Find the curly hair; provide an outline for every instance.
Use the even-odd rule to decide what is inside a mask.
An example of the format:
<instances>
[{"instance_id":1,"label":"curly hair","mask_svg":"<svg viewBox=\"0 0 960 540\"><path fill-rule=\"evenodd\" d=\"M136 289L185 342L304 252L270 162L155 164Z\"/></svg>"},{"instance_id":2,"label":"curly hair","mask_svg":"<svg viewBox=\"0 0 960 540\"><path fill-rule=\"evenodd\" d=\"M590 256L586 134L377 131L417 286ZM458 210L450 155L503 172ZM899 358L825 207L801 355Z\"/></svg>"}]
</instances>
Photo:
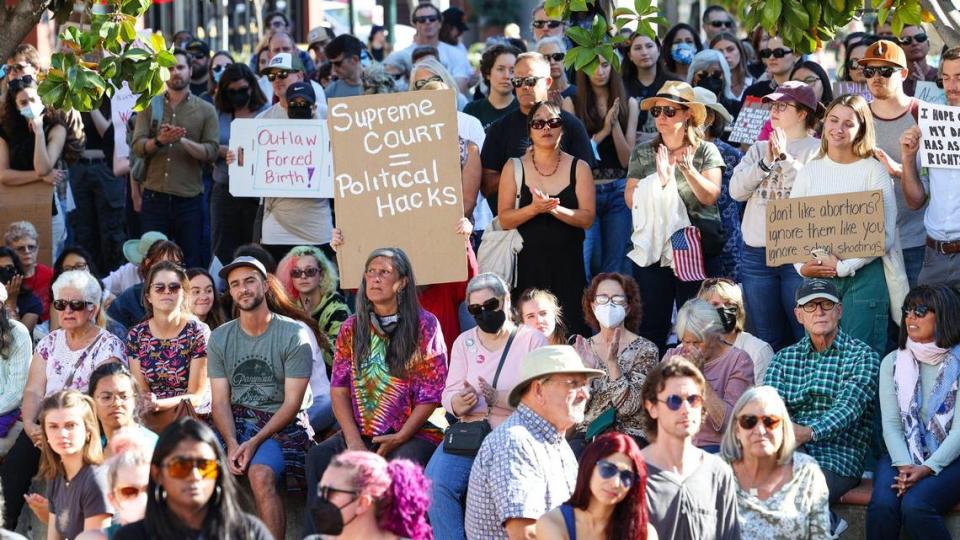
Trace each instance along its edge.
<instances>
[{"instance_id":1,"label":"curly hair","mask_svg":"<svg viewBox=\"0 0 960 540\"><path fill-rule=\"evenodd\" d=\"M655 366L647 375L642 386L641 393L644 404L657 402L657 394L665 389L667 379L685 377L693 379L699 388L702 396L706 386L706 381L700 370L691 362L680 355L675 355ZM652 439L657 433L657 420L651 417L645 406L641 410L641 418L644 430Z\"/></svg>"},{"instance_id":2,"label":"curly hair","mask_svg":"<svg viewBox=\"0 0 960 540\"><path fill-rule=\"evenodd\" d=\"M633 277L619 273L600 273L594 277L582 296L582 306L584 317L588 325L596 330L600 330L600 324L593 312L593 300L601 283L605 281L612 281L619 284L627 298L626 317L623 325L625 329L635 333L638 331L642 318L642 302L639 287Z\"/></svg>"}]
</instances>

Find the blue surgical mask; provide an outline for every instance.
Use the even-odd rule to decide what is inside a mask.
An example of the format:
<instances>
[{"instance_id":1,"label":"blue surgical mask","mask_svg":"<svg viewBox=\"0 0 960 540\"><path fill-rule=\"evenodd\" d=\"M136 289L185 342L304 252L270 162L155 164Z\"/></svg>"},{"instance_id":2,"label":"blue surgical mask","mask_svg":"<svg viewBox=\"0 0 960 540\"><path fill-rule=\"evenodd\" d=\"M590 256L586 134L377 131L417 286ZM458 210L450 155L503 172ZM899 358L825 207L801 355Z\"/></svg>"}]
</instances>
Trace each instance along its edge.
<instances>
[{"instance_id":1,"label":"blue surgical mask","mask_svg":"<svg viewBox=\"0 0 960 540\"><path fill-rule=\"evenodd\" d=\"M40 116L45 109L44 105L41 103L31 103L31 104L18 110L21 115L28 120L30 120Z\"/></svg>"},{"instance_id":2,"label":"blue surgical mask","mask_svg":"<svg viewBox=\"0 0 960 540\"><path fill-rule=\"evenodd\" d=\"M688 65L692 63L692 60L696 52L696 49L694 45L688 43L682 42L673 45L671 51L672 58L678 63Z\"/></svg>"},{"instance_id":3,"label":"blue surgical mask","mask_svg":"<svg viewBox=\"0 0 960 540\"><path fill-rule=\"evenodd\" d=\"M213 70L212 73L213 79L215 83L219 84L219 82L221 78L224 71L224 69L219 69L221 70Z\"/></svg>"}]
</instances>

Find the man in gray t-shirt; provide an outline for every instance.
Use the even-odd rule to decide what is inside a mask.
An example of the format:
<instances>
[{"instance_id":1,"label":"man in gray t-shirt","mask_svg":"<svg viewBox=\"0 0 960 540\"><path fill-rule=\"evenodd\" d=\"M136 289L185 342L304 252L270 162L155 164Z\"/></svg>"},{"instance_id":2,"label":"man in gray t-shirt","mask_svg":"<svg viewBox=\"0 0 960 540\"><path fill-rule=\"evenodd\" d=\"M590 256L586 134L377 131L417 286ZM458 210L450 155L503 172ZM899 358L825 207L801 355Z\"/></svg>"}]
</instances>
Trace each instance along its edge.
<instances>
[{"instance_id":1,"label":"man in gray t-shirt","mask_svg":"<svg viewBox=\"0 0 960 540\"><path fill-rule=\"evenodd\" d=\"M357 96L363 94L362 76L363 70L361 59L364 49L363 43L353 35L343 34L338 36L325 46L325 53L338 79L331 82L324 91L328 98L335 98Z\"/></svg>"},{"instance_id":2,"label":"man in gray t-shirt","mask_svg":"<svg viewBox=\"0 0 960 540\"><path fill-rule=\"evenodd\" d=\"M235 475L247 475L253 492L258 515L276 539L285 537L285 515L277 488L278 480L285 475L288 492L305 490L304 456L313 442L306 411L313 398L307 395L313 357L307 327L294 320L272 312L269 305L266 271L262 264L252 257L239 257L219 271L219 276L227 282L231 296L240 313L239 318L220 326L211 334L207 348L213 419L226 445L229 471Z\"/></svg>"}]
</instances>

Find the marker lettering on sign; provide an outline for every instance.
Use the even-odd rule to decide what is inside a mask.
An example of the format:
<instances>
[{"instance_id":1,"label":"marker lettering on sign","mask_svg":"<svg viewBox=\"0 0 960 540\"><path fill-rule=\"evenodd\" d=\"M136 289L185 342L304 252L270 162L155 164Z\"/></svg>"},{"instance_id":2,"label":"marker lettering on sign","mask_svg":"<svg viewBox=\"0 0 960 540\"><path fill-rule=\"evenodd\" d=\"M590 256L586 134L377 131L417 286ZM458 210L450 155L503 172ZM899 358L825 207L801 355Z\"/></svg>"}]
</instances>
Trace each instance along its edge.
<instances>
[{"instance_id":1,"label":"marker lettering on sign","mask_svg":"<svg viewBox=\"0 0 960 540\"><path fill-rule=\"evenodd\" d=\"M365 108L350 112L348 103L337 103L329 109L330 118L333 122L333 129L338 132L344 132L356 128L372 129L378 126L393 124L426 117L433 116L436 112L432 101L426 98L418 102L380 107Z\"/></svg>"}]
</instances>

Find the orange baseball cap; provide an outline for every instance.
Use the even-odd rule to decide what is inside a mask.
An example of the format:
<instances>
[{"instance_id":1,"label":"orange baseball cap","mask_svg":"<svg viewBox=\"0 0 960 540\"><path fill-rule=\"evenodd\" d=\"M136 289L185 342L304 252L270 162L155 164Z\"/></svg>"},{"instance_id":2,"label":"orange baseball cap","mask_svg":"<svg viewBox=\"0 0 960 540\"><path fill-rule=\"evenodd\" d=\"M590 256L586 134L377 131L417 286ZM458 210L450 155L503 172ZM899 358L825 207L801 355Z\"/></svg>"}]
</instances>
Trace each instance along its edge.
<instances>
[{"instance_id":1,"label":"orange baseball cap","mask_svg":"<svg viewBox=\"0 0 960 540\"><path fill-rule=\"evenodd\" d=\"M863 58L859 60L859 65L864 66L869 62L876 61L885 62L907 70L907 63L905 54L902 48L897 44L891 41L885 40L880 40L869 46L865 52Z\"/></svg>"}]
</instances>

